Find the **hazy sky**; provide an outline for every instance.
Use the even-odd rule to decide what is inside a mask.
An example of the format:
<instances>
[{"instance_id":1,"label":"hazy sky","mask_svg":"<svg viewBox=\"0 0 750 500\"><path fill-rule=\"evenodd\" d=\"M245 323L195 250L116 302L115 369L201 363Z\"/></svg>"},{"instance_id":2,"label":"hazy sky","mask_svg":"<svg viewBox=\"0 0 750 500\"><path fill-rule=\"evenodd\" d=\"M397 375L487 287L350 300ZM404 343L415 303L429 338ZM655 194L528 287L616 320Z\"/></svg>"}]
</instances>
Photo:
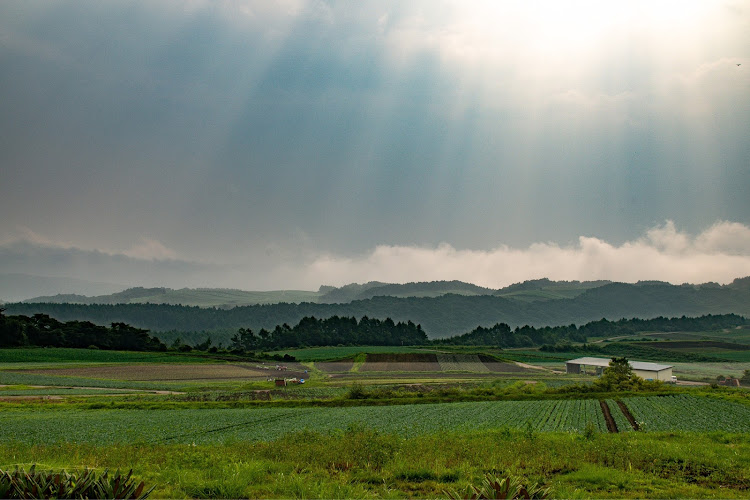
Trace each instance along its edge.
<instances>
[{"instance_id":1,"label":"hazy sky","mask_svg":"<svg viewBox=\"0 0 750 500\"><path fill-rule=\"evenodd\" d=\"M179 286L229 286L247 289L306 288L368 280L397 281L460 279L495 287L530 278L701 281L725 282L750 272L750 1L363 1L52 1L2 0L0 14L0 270L131 284Z\"/></svg>"}]
</instances>

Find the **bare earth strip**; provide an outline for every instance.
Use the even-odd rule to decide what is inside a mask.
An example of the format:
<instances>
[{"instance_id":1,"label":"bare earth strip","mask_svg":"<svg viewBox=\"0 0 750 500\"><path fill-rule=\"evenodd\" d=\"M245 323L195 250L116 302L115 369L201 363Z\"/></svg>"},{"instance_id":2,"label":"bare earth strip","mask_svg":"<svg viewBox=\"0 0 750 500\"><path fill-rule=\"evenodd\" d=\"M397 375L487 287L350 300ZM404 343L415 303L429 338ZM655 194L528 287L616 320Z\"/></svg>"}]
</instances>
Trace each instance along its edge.
<instances>
[{"instance_id":1,"label":"bare earth strip","mask_svg":"<svg viewBox=\"0 0 750 500\"><path fill-rule=\"evenodd\" d=\"M183 365L171 364L149 364L145 365L119 365L56 369L40 369L17 371L19 373L29 373L46 375L109 379L134 381L197 380L265 378L270 374L285 373L285 376L289 376L288 372L268 371L254 368L252 364L187 364Z\"/></svg>"},{"instance_id":2,"label":"bare earth strip","mask_svg":"<svg viewBox=\"0 0 750 500\"><path fill-rule=\"evenodd\" d=\"M368 354L365 364L360 368L360 372L441 372L442 370L435 354L419 353L407 353L387 354L374 353Z\"/></svg>"},{"instance_id":3,"label":"bare earth strip","mask_svg":"<svg viewBox=\"0 0 750 500\"><path fill-rule=\"evenodd\" d=\"M529 369L545 371L557 374L563 374L564 372L547 368L540 366L528 364L520 362L515 362L515 364L523 368L527 368Z\"/></svg>"},{"instance_id":4,"label":"bare earth strip","mask_svg":"<svg viewBox=\"0 0 750 500\"><path fill-rule=\"evenodd\" d=\"M315 367L322 371L331 373L342 372L347 372L351 370L354 365L354 359L350 359L346 360L327 362L315 362Z\"/></svg>"}]
</instances>

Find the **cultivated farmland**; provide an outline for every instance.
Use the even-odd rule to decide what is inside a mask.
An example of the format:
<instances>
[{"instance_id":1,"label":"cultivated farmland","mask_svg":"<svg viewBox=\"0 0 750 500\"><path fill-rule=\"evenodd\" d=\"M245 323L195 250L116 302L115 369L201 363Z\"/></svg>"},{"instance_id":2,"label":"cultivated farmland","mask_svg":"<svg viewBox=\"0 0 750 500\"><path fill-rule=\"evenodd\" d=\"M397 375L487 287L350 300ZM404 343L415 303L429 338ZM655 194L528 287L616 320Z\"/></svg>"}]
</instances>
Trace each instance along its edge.
<instances>
[{"instance_id":1,"label":"cultivated farmland","mask_svg":"<svg viewBox=\"0 0 750 500\"><path fill-rule=\"evenodd\" d=\"M166 381L189 380L226 380L237 379L246 380L250 379L265 380L269 375L273 376L278 371L272 366L268 366L264 369L257 363L229 363L215 364L203 363L199 364L157 364L135 365L110 365L72 368L23 370L23 373L53 376L124 380L131 381ZM303 373L303 369L299 369L295 372L284 372L293 373L295 377Z\"/></svg>"},{"instance_id":2,"label":"cultivated farmland","mask_svg":"<svg viewBox=\"0 0 750 500\"><path fill-rule=\"evenodd\" d=\"M727 401L711 398L701 398L683 394L662 397L656 396L622 398L624 402L639 425L640 429L646 431L709 431L750 432L750 407Z\"/></svg>"},{"instance_id":3,"label":"cultivated farmland","mask_svg":"<svg viewBox=\"0 0 750 500\"><path fill-rule=\"evenodd\" d=\"M71 440L105 445L131 442L156 443L220 443L230 441L264 441L276 439L290 432L309 430L321 432L335 432L356 425L406 437L449 431L453 432L510 429L538 432L583 432L588 426L599 432L606 432L607 428L598 399L574 400L469 402L465 403L315 408L199 409L154 410L62 410L45 412L10 409L3 412L4 432L0 440L53 444ZM736 432L750 432L750 408L731 402L688 396L624 398L635 417L646 430L676 431L680 430L701 431L726 430ZM613 416L626 429L625 420L618 417L619 407L610 405Z\"/></svg>"},{"instance_id":4,"label":"cultivated farmland","mask_svg":"<svg viewBox=\"0 0 750 500\"><path fill-rule=\"evenodd\" d=\"M328 432L345 429L355 424L406 437L449 431L489 430L506 428L542 432L556 431L582 432L589 423L602 433L607 431L597 400L572 401L522 401L405 405L379 407L319 408L206 409L196 410L63 410L47 412L8 410L3 414L4 432L0 440L52 444L69 441L109 444L135 442L152 443L219 443L231 440L264 441L278 438L290 432L305 430Z\"/></svg>"}]
</instances>

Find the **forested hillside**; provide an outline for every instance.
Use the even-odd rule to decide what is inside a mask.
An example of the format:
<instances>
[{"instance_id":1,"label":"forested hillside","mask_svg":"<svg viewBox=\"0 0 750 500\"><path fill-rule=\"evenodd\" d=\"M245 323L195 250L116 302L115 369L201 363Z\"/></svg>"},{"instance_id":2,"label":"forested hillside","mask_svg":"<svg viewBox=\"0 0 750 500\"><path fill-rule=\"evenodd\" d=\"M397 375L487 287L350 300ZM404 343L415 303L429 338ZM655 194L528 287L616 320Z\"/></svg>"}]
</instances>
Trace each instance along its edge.
<instances>
[{"instance_id":1,"label":"forested hillside","mask_svg":"<svg viewBox=\"0 0 750 500\"><path fill-rule=\"evenodd\" d=\"M244 327L255 330L270 329L284 323L295 324L307 315L322 318L337 316L350 317L391 318L397 322L413 321L421 326L430 338L441 338L464 333L476 327L505 323L512 327L527 325L538 327L576 323L581 324L603 318L614 320L637 317L642 318L692 316L733 313L750 316L750 278L742 278L728 285L705 285L633 284L613 283L587 290L574 298L530 302L491 295L471 296L452 294L436 297L376 297L344 304L288 303L237 307L228 309L146 304L99 305L25 303L5 305L8 314L26 314L45 313L62 321L85 320L100 324L122 322L157 332L172 330L191 332Z\"/></svg>"}]
</instances>

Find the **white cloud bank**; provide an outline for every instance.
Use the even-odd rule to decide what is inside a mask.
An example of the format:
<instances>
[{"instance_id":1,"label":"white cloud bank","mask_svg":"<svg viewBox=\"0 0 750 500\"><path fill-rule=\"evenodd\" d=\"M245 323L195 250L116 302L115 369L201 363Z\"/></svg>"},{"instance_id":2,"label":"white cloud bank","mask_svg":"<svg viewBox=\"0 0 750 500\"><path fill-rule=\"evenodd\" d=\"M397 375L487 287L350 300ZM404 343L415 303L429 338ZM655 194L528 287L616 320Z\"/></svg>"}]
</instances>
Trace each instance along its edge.
<instances>
[{"instance_id":1,"label":"white cloud bank","mask_svg":"<svg viewBox=\"0 0 750 500\"><path fill-rule=\"evenodd\" d=\"M177 253L158 241L143 237L130 248L116 252L57 244L31 231L23 232L23 238L0 243L0 273L20 273L140 286L195 287L226 287L251 290L292 289L315 290L322 284L338 286L354 282L380 281L398 283L418 281L459 280L496 289L517 282L544 277L554 280L607 280L627 282L642 280L660 280L677 284L715 282L726 284L736 278L750 276L750 226L735 222L719 221L696 236L680 231L671 220L662 225L652 228L635 240L616 245L595 237L580 236L575 245L565 246L550 242L533 244L526 248L513 248L505 245L489 250L458 249L448 244L432 247L381 245L358 257L328 254L311 255L306 252L296 256L269 255L265 261L223 263L210 263L175 259Z\"/></svg>"},{"instance_id":2,"label":"white cloud bank","mask_svg":"<svg viewBox=\"0 0 750 500\"><path fill-rule=\"evenodd\" d=\"M303 272L305 284L311 286L322 283L340 284L371 281L400 282L443 280L460 280L495 288L530 279L546 277L555 280L608 280L630 282L641 280L659 280L677 283L731 282L735 278L750 275L750 227L739 223L720 221L695 237L680 231L668 220L664 225L650 229L642 238L617 246L595 237L580 237L576 245L566 247L553 243L536 243L524 249L515 249L504 245L488 251L455 249L452 245L443 244L435 248L381 245L362 257L324 256L316 259Z\"/></svg>"}]
</instances>

